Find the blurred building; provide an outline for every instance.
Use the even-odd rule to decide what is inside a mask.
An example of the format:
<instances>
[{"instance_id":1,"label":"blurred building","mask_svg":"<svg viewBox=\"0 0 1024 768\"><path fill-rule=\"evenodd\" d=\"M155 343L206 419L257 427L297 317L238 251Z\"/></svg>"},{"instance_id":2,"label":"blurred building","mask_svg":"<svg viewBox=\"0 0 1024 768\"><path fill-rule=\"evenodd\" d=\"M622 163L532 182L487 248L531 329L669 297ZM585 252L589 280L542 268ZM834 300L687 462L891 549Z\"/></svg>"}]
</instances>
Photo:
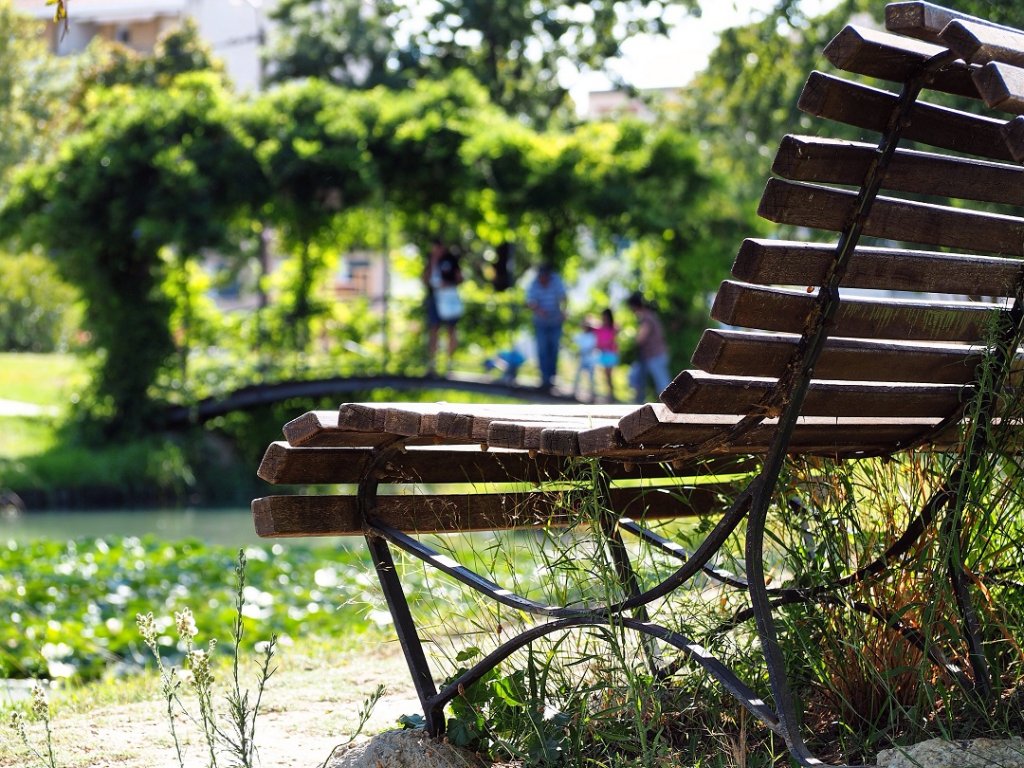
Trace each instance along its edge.
<instances>
[{"instance_id":1,"label":"blurred building","mask_svg":"<svg viewBox=\"0 0 1024 768\"><path fill-rule=\"evenodd\" d=\"M581 112L581 118L593 120L609 120L622 117L632 117L646 121L653 121L656 116L655 108L670 108L679 104L682 89L678 87L655 88L642 89L637 96L620 89L591 91L587 95L587 105Z\"/></svg>"},{"instance_id":2,"label":"blurred building","mask_svg":"<svg viewBox=\"0 0 1024 768\"><path fill-rule=\"evenodd\" d=\"M25 14L47 22L46 34L52 50L62 55L81 52L95 36L119 42L139 52L151 52L158 38L188 17L194 20L201 36L211 47L215 55L224 61L227 73L238 90L252 90L260 87L260 41L267 24L263 9L263 0L74 0L68 3L69 22L67 30L53 22L54 6L47 5L45 0L14 0L15 7Z\"/></svg>"}]
</instances>

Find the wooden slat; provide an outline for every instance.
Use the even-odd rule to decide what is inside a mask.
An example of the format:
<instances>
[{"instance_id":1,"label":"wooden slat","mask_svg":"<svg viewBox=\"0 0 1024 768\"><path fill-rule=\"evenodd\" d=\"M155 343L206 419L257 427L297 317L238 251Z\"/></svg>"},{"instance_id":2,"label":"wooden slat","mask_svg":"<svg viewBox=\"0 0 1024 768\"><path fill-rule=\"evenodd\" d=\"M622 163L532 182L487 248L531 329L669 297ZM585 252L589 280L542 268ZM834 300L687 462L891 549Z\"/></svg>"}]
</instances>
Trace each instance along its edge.
<instances>
[{"instance_id":1,"label":"wooden slat","mask_svg":"<svg viewBox=\"0 0 1024 768\"><path fill-rule=\"evenodd\" d=\"M886 169L882 181L882 189L1013 205L1024 205L1024 168L1015 165L908 150L897 150ZM804 136L788 135L782 140L772 168L774 174L790 180L861 186L877 155L876 147L870 144Z\"/></svg>"},{"instance_id":2,"label":"wooden slat","mask_svg":"<svg viewBox=\"0 0 1024 768\"><path fill-rule=\"evenodd\" d=\"M976 343L984 340L998 308L992 305L969 302L932 302L889 299L845 298L838 309L829 335L864 338L902 339L917 341L946 341ZM725 281L720 288L712 309L712 318L728 325L763 330L803 333L806 318L814 306L816 297L805 292L767 288Z\"/></svg>"},{"instance_id":3,"label":"wooden slat","mask_svg":"<svg viewBox=\"0 0 1024 768\"><path fill-rule=\"evenodd\" d=\"M508 447L536 449L540 447L540 431L546 427L560 425L576 426L581 425L595 425L604 420L616 420L632 409L631 405L580 405L578 406L563 406L558 410L547 413L538 409L534 410L506 411L492 413L483 408L473 414L470 426L470 436L478 442ZM533 434L527 444L516 444L510 433L508 437L499 437L497 443L491 443L492 437L490 427L495 422L509 423L516 422L532 425Z\"/></svg>"},{"instance_id":4,"label":"wooden slat","mask_svg":"<svg viewBox=\"0 0 1024 768\"><path fill-rule=\"evenodd\" d=\"M852 417L809 417L800 417L789 446L790 453L812 452L841 454L890 449L929 433L941 420L924 418L881 419ZM739 420L740 416L680 414L659 403L644 405L620 423L619 428L626 445L658 446L698 444L722 433ZM760 452L766 450L776 431L777 420L767 419L764 423L741 436L730 450Z\"/></svg>"},{"instance_id":5,"label":"wooden slat","mask_svg":"<svg viewBox=\"0 0 1024 768\"><path fill-rule=\"evenodd\" d=\"M339 424L339 411L310 411L287 423L283 430L286 440L293 446L328 447L378 447L401 441L404 445L428 445L436 442L434 437L411 437L385 432L353 430L350 423ZM382 425L386 409L379 409L379 413ZM466 441L447 440L453 443ZM365 410L364 415L369 414L369 410Z\"/></svg>"},{"instance_id":6,"label":"wooden slat","mask_svg":"<svg viewBox=\"0 0 1024 768\"><path fill-rule=\"evenodd\" d=\"M844 287L982 296L1014 296L1018 281L1024 278L1024 260L861 246L851 255L842 283ZM742 244L732 269L733 276L745 282L766 285L818 286L822 283L835 256L836 245L793 241L747 239Z\"/></svg>"},{"instance_id":7,"label":"wooden slat","mask_svg":"<svg viewBox=\"0 0 1024 768\"><path fill-rule=\"evenodd\" d=\"M940 46L855 25L848 25L825 47L823 54L834 66L845 71L902 84L918 74L923 65L934 56L945 51L946 46ZM928 88L967 97L978 98L979 94L966 63L962 61L956 61L939 71L929 83Z\"/></svg>"},{"instance_id":8,"label":"wooden slat","mask_svg":"<svg viewBox=\"0 0 1024 768\"><path fill-rule=\"evenodd\" d=\"M486 442L489 423L496 420L549 421L561 421L567 419L607 418L612 419L620 418L631 407L624 405L535 405L453 404L438 404L436 434L443 437Z\"/></svg>"},{"instance_id":9,"label":"wooden slat","mask_svg":"<svg viewBox=\"0 0 1024 768\"><path fill-rule=\"evenodd\" d=\"M1017 116L1005 124L1001 132L1005 143L1014 160L1018 162L1024 163L1024 116Z\"/></svg>"},{"instance_id":10,"label":"wooden slat","mask_svg":"<svg viewBox=\"0 0 1024 768\"><path fill-rule=\"evenodd\" d=\"M867 380L964 384L974 380L976 367L981 361L980 348L963 345L944 345L829 337L815 365L815 375L824 379L847 380ZM692 364L703 371L724 375L781 376L795 351L800 337L794 334L764 333L710 329L705 331L693 355Z\"/></svg>"},{"instance_id":11,"label":"wooden slat","mask_svg":"<svg viewBox=\"0 0 1024 768\"><path fill-rule=\"evenodd\" d=\"M1024 69L1006 64L996 63L989 63L974 73L974 79L987 105L995 109L1019 115L1024 113Z\"/></svg>"},{"instance_id":12,"label":"wooden slat","mask_svg":"<svg viewBox=\"0 0 1024 768\"><path fill-rule=\"evenodd\" d=\"M886 239L1017 256L1024 256L1024 218L966 210L945 206L907 201L879 195L875 200L864 225L864 234ZM832 231L842 231L853 214L857 195L854 191L788 181L772 178L767 184L758 209L759 215L776 223L810 227Z\"/></svg>"},{"instance_id":13,"label":"wooden slat","mask_svg":"<svg viewBox=\"0 0 1024 768\"><path fill-rule=\"evenodd\" d=\"M436 533L521 529L576 524L583 514L585 494L560 491L527 493L379 496L371 514L383 524L409 533ZM255 499L251 505L257 534L262 537L328 536L364 535L357 499L351 496L271 496ZM635 519L657 519L703 515L720 511L722 494L732 489L728 486L651 488L646 489L612 488L610 501L617 514Z\"/></svg>"},{"instance_id":14,"label":"wooden slat","mask_svg":"<svg viewBox=\"0 0 1024 768\"><path fill-rule=\"evenodd\" d=\"M412 448L393 457L376 468L374 478L381 483L454 483L538 482L563 476L566 470L565 462L549 456L531 456L521 452L482 451L476 445ZM259 478L275 484L352 484L360 482L365 467L374 455L373 449L343 448L295 448L283 442L274 442L267 448L258 473Z\"/></svg>"},{"instance_id":15,"label":"wooden slat","mask_svg":"<svg viewBox=\"0 0 1024 768\"><path fill-rule=\"evenodd\" d=\"M888 381L878 382L854 382L815 379L811 381L800 412L807 416L844 416L854 414L864 417L943 417L953 412L974 392L968 388L952 385L897 383ZM660 395L661 402L677 413L748 414L775 387L777 379L765 377L730 377L713 375L698 371L682 371Z\"/></svg>"},{"instance_id":16,"label":"wooden slat","mask_svg":"<svg viewBox=\"0 0 1024 768\"><path fill-rule=\"evenodd\" d=\"M1024 68L1024 32L1006 27L998 27L991 24L961 19L951 21L940 31L940 38L943 44L967 61L978 64L984 64L990 62L1001 62Z\"/></svg>"},{"instance_id":17,"label":"wooden slat","mask_svg":"<svg viewBox=\"0 0 1024 768\"><path fill-rule=\"evenodd\" d=\"M951 23L957 21L970 22L1001 29L1013 29L956 11L925 2L899 2L888 4L885 9L885 27L891 32L943 45L942 32Z\"/></svg>"},{"instance_id":18,"label":"wooden slat","mask_svg":"<svg viewBox=\"0 0 1024 768\"><path fill-rule=\"evenodd\" d=\"M911 112L911 118L901 135L906 139L920 142L936 147L998 160L1013 160L1001 134L1003 121L917 101ZM799 108L807 113L880 133L885 130L891 113L897 103L897 96L890 92L847 81L818 72L812 72L805 85L799 100Z\"/></svg>"},{"instance_id":19,"label":"wooden slat","mask_svg":"<svg viewBox=\"0 0 1024 768\"><path fill-rule=\"evenodd\" d=\"M537 453L532 456L526 452L495 449L484 451L474 446L437 446L415 447L396 455L376 468L374 477L383 484L414 483L496 483L519 482L536 483L567 478L573 467L562 457ZM280 441L268 445L258 472L260 479L279 485L353 484L360 482L364 468L374 455L373 449L343 448L297 448ZM670 477L696 477L744 472L751 470L751 464L738 461L731 457L708 457L673 465L665 463L627 463L615 461L602 462L602 468L610 479L646 479Z\"/></svg>"},{"instance_id":20,"label":"wooden slat","mask_svg":"<svg viewBox=\"0 0 1024 768\"><path fill-rule=\"evenodd\" d=\"M556 455L569 456L580 455L574 436L584 430L615 424L618 419L578 419L574 421L529 422L495 420L489 423L486 442L490 446L512 449L550 451ZM545 433L550 433L546 442L544 437Z\"/></svg>"}]
</instances>

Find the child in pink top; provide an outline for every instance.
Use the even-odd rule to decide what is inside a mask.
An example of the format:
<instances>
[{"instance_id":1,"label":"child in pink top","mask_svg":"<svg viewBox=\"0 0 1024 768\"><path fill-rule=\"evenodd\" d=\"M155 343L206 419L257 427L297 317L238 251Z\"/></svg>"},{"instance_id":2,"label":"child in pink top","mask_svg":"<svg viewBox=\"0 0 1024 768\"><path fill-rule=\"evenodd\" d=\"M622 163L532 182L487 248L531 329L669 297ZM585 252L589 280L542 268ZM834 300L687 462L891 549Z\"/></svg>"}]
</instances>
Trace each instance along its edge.
<instances>
[{"instance_id":1,"label":"child in pink top","mask_svg":"<svg viewBox=\"0 0 1024 768\"><path fill-rule=\"evenodd\" d=\"M616 402L613 381L613 369L619 362L618 348L616 338L616 329L611 309L604 309L601 316L601 324L593 330L596 336L596 346L598 353L598 364L602 367L608 390L609 402Z\"/></svg>"}]
</instances>

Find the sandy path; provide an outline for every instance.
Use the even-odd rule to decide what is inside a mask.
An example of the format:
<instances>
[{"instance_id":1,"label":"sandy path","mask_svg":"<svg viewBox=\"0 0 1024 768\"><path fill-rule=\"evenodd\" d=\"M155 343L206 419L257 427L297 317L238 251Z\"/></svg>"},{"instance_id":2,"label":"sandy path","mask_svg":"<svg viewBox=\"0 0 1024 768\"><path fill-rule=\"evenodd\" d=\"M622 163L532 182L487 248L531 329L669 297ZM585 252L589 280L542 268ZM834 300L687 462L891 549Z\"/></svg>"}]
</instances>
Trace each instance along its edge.
<instances>
[{"instance_id":1,"label":"sandy path","mask_svg":"<svg viewBox=\"0 0 1024 768\"><path fill-rule=\"evenodd\" d=\"M386 685L388 692L375 708L364 732L371 734L394 727L399 715L418 713L419 706L396 642L383 647L374 645L363 654L347 654L334 666L292 655L284 648L279 659L279 668L267 688L256 737L262 767L315 768L322 765L334 746L347 739L356 726L360 707L379 682ZM163 701L147 701L136 704L98 707L79 714L56 713L54 724L56 761L60 768L178 768ZM178 728L185 731L185 766L198 768L209 764L203 741L194 727L181 723ZM0 740L0 765L4 768L26 767L35 764L9 741ZM4 740L12 734L4 723L0 731ZM37 726L30 731L36 740L41 733Z\"/></svg>"}]
</instances>

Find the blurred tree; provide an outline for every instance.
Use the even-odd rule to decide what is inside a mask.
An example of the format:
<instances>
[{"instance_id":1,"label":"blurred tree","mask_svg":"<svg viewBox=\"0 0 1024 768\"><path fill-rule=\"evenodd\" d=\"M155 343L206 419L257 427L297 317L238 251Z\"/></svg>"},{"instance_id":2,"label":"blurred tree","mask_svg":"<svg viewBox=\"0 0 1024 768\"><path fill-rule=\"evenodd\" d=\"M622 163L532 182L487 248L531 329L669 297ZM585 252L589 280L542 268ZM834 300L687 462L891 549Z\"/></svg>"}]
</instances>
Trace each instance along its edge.
<instances>
[{"instance_id":1,"label":"blurred tree","mask_svg":"<svg viewBox=\"0 0 1024 768\"><path fill-rule=\"evenodd\" d=\"M491 101L509 113L527 118L536 125L546 125L555 117L568 118L568 93L558 80L563 67L599 70L607 60L620 55L623 41L638 33L666 34L662 0L626 0L614 3L577 0L440 0L428 6L411 0L366 3L361 0L282 0L271 16L280 22L269 50L274 78L316 77L347 86L372 87L381 84L400 87L422 78L441 79L460 69L467 69L485 86ZM684 0L680 5L693 13L699 13L698 0Z\"/></svg>"},{"instance_id":2,"label":"blurred tree","mask_svg":"<svg viewBox=\"0 0 1024 768\"><path fill-rule=\"evenodd\" d=\"M47 128L66 100L69 81L66 64L49 53L41 36L42 25L17 12L9 0L0 0L0 127L0 191L4 186L4 180L10 168L20 162L38 157L52 145L53 137L48 135Z\"/></svg>"},{"instance_id":3,"label":"blurred tree","mask_svg":"<svg viewBox=\"0 0 1024 768\"><path fill-rule=\"evenodd\" d=\"M169 320L173 304L162 289L168 270L179 269L203 248L220 244L240 210L261 196L262 180L249 142L239 130L227 96L216 77L206 73L179 76L162 90L121 86L89 92L84 105L82 128L44 162L20 171L0 213L0 232L46 247L64 277L80 289L85 305L85 325L103 356L94 380L93 416L106 425L107 434L142 431L152 408L148 391L158 372L173 358L174 346Z\"/></svg>"},{"instance_id":4,"label":"blurred tree","mask_svg":"<svg viewBox=\"0 0 1024 768\"><path fill-rule=\"evenodd\" d=\"M284 82L295 79L316 78L345 87L370 88L382 85L394 88L407 87L416 66L415 54L409 47L400 44L398 32L399 21L406 12L393 0L381 0L371 3L360 0L280 0L268 15L277 22L266 54L272 63L269 75L270 82Z\"/></svg>"},{"instance_id":5,"label":"blurred tree","mask_svg":"<svg viewBox=\"0 0 1024 768\"><path fill-rule=\"evenodd\" d=\"M226 78L223 63L213 55L211 48L201 37L195 21L186 17L181 24L169 30L158 39L151 54L140 53L124 45L97 37L92 40L84 56L86 63L77 84L75 103L81 104L89 90L99 87L106 88L117 85L158 88L167 86L180 74L199 71L212 73L226 83Z\"/></svg>"},{"instance_id":6,"label":"blurred tree","mask_svg":"<svg viewBox=\"0 0 1024 768\"><path fill-rule=\"evenodd\" d=\"M17 255L0 252L0 285L4 286L0 294L0 350L19 352L50 352L68 349L79 318L78 296L74 288L59 278L53 263L40 253L32 251Z\"/></svg>"}]
</instances>

